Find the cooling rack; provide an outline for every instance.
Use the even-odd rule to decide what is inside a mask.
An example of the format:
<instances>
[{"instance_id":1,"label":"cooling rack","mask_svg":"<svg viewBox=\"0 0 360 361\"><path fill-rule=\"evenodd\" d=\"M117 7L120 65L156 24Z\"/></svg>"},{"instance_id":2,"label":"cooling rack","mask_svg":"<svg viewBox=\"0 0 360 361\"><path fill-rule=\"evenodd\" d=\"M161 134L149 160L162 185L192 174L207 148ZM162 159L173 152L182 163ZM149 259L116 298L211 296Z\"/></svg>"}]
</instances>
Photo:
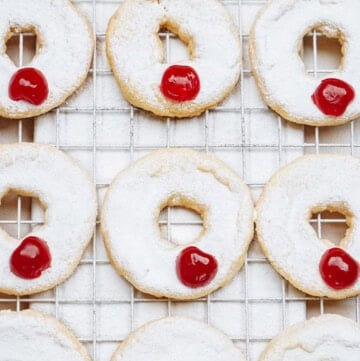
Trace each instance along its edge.
<instances>
[{"instance_id":1,"label":"cooling rack","mask_svg":"<svg viewBox=\"0 0 360 361\"><path fill-rule=\"evenodd\" d=\"M96 44L92 68L88 78L79 92L60 107L48 114L35 119L17 121L0 119L0 143L33 141L53 144L81 163L89 172L96 185L100 206L109 183L117 172L151 150L169 147L185 147L216 155L236 170L249 186L255 201L268 178L279 168L298 156L307 153L340 153L358 155L360 146L360 130L356 120L342 126L326 128L304 127L287 122L267 108L259 96L249 65L247 47L249 28L257 12L266 1L246 0L222 0L240 30L243 53L243 64L240 82L229 98L216 108L205 112L202 116L187 120L161 119L131 106L122 98L106 61L104 43L107 22L121 1L95 0L76 0L75 4L89 17L96 35ZM65 283L48 292L29 297L15 297L0 295L0 309L16 309L33 308L54 315L71 328L87 348L94 361L110 360L111 354L130 332L149 320L169 315L186 315L209 323L226 333L242 350L249 361L255 361L266 344L282 329L296 322L324 312L336 312L359 322L359 298L355 297L342 301L331 301L306 295L297 291L273 271L254 240L241 271L226 288L199 300L182 302L153 298L137 291L115 273L107 258L97 223L91 243L74 275ZM13 193L5 197L0 208L0 224L7 232L20 239L34 226L43 223L43 212L36 199L21 197ZM341 55L338 42L314 31L305 36L302 54L307 71L314 76L330 73L338 66ZM164 237L176 243L189 243L202 229L202 220L197 214L183 209L167 208L161 214L159 226ZM342 214L323 212L314 215L310 222L318 233L319 238L324 237L336 243L343 237L347 225ZM8 53L20 66L30 61L37 42L33 34L26 33L9 40ZM186 49L174 35L164 29L159 33L164 45L167 62L186 56Z\"/></svg>"}]
</instances>

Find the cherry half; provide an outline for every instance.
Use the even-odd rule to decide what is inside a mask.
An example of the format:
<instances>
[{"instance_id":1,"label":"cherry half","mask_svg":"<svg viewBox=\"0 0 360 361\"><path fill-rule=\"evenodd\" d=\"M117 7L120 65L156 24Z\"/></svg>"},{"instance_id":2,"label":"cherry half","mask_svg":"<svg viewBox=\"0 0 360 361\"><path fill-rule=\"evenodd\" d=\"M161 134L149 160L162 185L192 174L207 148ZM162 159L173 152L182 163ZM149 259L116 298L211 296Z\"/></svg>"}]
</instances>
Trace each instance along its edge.
<instances>
[{"instance_id":1,"label":"cherry half","mask_svg":"<svg viewBox=\"0 0 360 361\"><path fill-rule=\"evenodd\" d=\"M15 250L11 256L10 261L10 268L13 273L17 276L21 278L28 279L33 279L37 278L41 276L42 272L51 266L51 256L50 251L46 242L39 238L34 236L29 236L24 239L21 243Z\"/></svg>"},{"instance_id":2,"label":"cherry half","mask_svg":"<svg viewBox=\"0 0 360 361\"><path fill-rule=\"evenodd\" d=\"M19 69L10 80L9 84L8 91L9 96L12 100L17 101L23 100L34 105L41 105L47 98L49 93L48 84L46 79L44 75L40 70L29 67Z\"/></svg>"},{"instance_id":3,"label":"cherry half","mask_svg":"<svg viewBox=\"0 0 360 361\"><path fill-rule=\"evenodd\" d=\"M325 252L321 258L319 266L319 270L322 278L327 285L334 289L339 290L344 289L349 287L355 283L358 277L359 271L359 266L357 262L344 250L340 248L335 247L330 249Z\"/></svg>"},{"instance_id":4,"label":"cherry half","mask_svg":"<svg viewBox=\"0 0 360 361\"><path fill-rule=\"evenodd\" d=\"M337 116L341 116L345 112L348 105L355 97L355 92L351 85L339 79L333 78L329 78L321 81L320 85L317 88L311 97L315 105L326 115Z\"/></svg>"},{"instance_id":5,"label":"cherry half","mask_svg":"<svg viewBox=\"0 0 360 361\"><path fill-rule=\"evenodd\" d=\"M202 251L196 247L191 246L186 248L181 252L177 258L176 269L178 277L183 284L188 287L195 288L203 286L209 283L215 276L217 272L218 266L216 259L213 256Z\"/></svg>"},{"instance_id":6,"label":"cherry half","mask_svg":"<svg viewBox=\"0 0 360 361\"><path fill-rule=\"evenodd\" d=\"M181 102L188 101L195 99L198 94L200 90L200 81L198 76L196 72L193 68L189 66L179 65L172 65L167 68L164 73L161 82L160 90L165 97L177 102Z\"/></svg>"}]
</instances>

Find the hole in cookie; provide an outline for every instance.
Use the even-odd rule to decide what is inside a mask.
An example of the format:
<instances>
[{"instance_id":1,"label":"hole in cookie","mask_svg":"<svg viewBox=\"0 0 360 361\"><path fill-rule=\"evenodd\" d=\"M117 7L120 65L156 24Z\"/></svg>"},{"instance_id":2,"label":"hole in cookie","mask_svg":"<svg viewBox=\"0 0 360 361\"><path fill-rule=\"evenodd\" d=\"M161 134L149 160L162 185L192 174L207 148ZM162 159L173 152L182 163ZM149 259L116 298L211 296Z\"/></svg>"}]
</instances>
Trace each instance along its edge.
<instances>
[{"instance_id":1,"label":"hole in cookie","mask_svg":"<svg viewBox=\"0 0 360 361\"><path fill-rule=\"evenodd\" d=\"M1 228L13 238L20 239L24 237L32 231L37 226L44 224L45 211L38 198L34 197L24 196L14 191L10 191L1 199L0 216Z\"/></svg>"},{"instance_id":2,"label":"hole in cookie","mask_svg":"<svg viewBox=\"0 0 360 361\"><path fill-rule=\"evenodd\" d=\"M203 230L203 221L200 214L191 209L177 206L175 207L166 207L162 209L159 219L159 226L162 238L167 240L176 245L185 245L193 243L200 235Z\"/></svg>"},{"instance_id":3,"label":"hole in cookie","mask_svg":"<svg viewBox=\"0 0 360 361\"><path fill-rule=\"evenodd\" d=\"M19 32L15 30L9 32L9 36L6 43L6 53L16 66L20 67L25 66L30 64L36 53L37 49L37 37L35 31L31 30L26 31L26 30Z\"/></svg>"},{"instance_id":4,"label":"hole in cookie","mask_svg":"<svg viewBox=\"0 0 360 361\"><path fill-rule=\"evenodd\" d=\"M161 40L163 47L163 52L164 56L163 63L175 63L187 59L192 58L192 54L190 52L190 41L185 39L180 39L176 31L172 31L167 25L163 25L160 30L158 34Z\"/></svg>"},{"instance_id":5,"label":"hole in cookie","mask_svg":"<svg viewBox=\"0 0 360 361\"><path fill-rule=\"evenodd\" d=\"M300 53L306 69L310 76L316 74L314 73L327 74L333 72L341 67L342 57L342 50L343 42L340 34L336 34L330 30L323 29L319 27L311 30L308 34L304 36Z\"/></svg>"},{"instance_id":6,"label":"hole in cookie","mask_svg":"<svg viewBox=\"0 0 360 361\"><path fill-rule=\"evenodd\" d=\"M346 216L340 212L334 211L325 210L320 212L313 211L310 223L318 235L319 239L327 239L335 245L344 245L346 235L349 228Z\"/></svg>"}]
</instances>

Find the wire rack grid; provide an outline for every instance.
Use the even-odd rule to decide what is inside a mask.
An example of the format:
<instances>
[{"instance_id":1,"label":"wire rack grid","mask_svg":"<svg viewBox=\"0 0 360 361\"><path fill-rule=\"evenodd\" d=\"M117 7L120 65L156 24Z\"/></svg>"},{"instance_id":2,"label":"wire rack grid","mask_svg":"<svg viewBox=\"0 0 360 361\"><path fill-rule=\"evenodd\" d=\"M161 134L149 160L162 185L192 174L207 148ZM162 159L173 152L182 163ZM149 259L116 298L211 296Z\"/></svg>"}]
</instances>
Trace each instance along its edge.
<instances>
[{"instance_id":1,"label":"wire rack grid","mask_svg":"<svg viewBox=\"0 0 360 361\"><path fill-rule=\"evenodd\" d=\"M50 143L77 159L89 170L98 190L100 204L111 179L110 175L104 178L109 162L104 158L110 154L111 161L118 156L118 171L149 151L163 147L188 147L208 153L213 153L234 167L250 187L256 200L270 174L268 170L259 176L253 176L253 154L267 162L271 158L271 173L293 158L305 153L338 152L355 155L359 153L360 141L359 130L356 121L334 128L303 127L290 124L275 114L262 103L253 85L253 80L247 57L247 47L249 24L265 1L247 0L222 0L238 24L244 56L240 82L228 101L192 120L158 119L122 101L105 103L99 100L103 81L113 76L104 58L105 21L119 5L120 1L94 0L78 0L73 2L88 15L92 22L96 40L92 68L87 83L74 98L84 93L85 102L69 101L49 114L36 120L0 121L2 128L6 131L0 142L42 141ZM225 289L195 301L181 302L153 298L139 292L121 279L112 284L107 279L113 281L110 264L103 249L98 221L90 247L79 265L85 275L86 297L81 296L70 286L72 279L46 293L27 297L0 296L0 309L10 308L18 311L28 307L40 309L54 315L74 330L79 339L83 342L94 360L109 360L112 351L133 330L150 319L178 314L183 314L203 320L224 331L243 351L249 361L257 360L259 353L275 334L297 320L326 312L341 313L359 322L359 297L354 297L344 301L330 301L302 294L293 289L287 282L274 273L254 241L241 271ZM44 222L42 212L32 212L33 206L20 195L1 205L7 215L0 220L1 226L20 240L34 226ZM200 217L189 211L167 208L160 217L159 226L169 241L187 234L187 240L197 234L203 225ZM323 59L331 57L334 51L322 46L325 37L315 31L304 38L304 59L309 73L318 76L334 71ZM346 228L343 215L322 213L314 216L311 222L317 231L319 238L324 237L338 241ZM178 39L165 29L160 34L168 61L172 60L172 52ZM262 126L268 123L273 136L264 140L251 136L251 122L258 122ZM22 66L29 50L25 44L34 34L20 34L18 41L18 63ZM118 124L122 134L119 141L112 137L106 138L107 117ZM68 137L63 128L71 122L77 123L79 134L87 133L88 137ZM261 276L273 280L275 291L254 287ZM78 317L73 324L70 317L83 310L86 317L79 320L86 326L77 328ZM259 327L258 322L266 318L276 326L270 327L265 321L264 328ZM108 318L114 318L122 332L117 332ZM103 283L112 289L109 295L100 287ZM149 127L156 128L150 132L155 141L145 135ZM113 332L103 332L108 321ZM104 316L104 306L108 309L110 316ZM44 137L41 127L47 132ZM265 167L264 162L257 167Z\"/></svg>"}]
</instances>

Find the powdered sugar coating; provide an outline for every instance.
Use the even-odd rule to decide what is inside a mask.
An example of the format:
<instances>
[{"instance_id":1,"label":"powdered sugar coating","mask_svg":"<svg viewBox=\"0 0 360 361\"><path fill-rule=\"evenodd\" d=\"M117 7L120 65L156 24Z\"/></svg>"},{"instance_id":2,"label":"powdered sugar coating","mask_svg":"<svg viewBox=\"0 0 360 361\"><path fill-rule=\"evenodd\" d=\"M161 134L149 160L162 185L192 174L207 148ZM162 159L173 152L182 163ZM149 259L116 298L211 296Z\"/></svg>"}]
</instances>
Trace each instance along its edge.
<instances>
[{"instance_id":1,"label":"powdered sugar coating","mask_svg":"<svg viewBox=\"0 0 360 361\"><path fill-rule=\"evenodd\" d=\"M180 299L192 299L208 294L228 282L238 271L243 264L248 246L253 234L253 205L248 187L233 171L215 157L190 150L180 149L169 149L152 152L117 175L108 190L103 206L101 223L105 243L111 261L120 274L124 275L136 288L159 297L163 296ZM160 211L167 206L183 206L197 211L203 218L203 231L197 239L186 245L176 245L161 237L158 222ZM218 272L212 281L206 285L198 288L189 288L182 284L176 274L176 260L181 251L188 246L194 246L215 257L218 263Z\"/></svg>"},{"instance_id":2,"label":"powdered sugar coating","mask_svg":"<svg viewBox=\"0 0 360 361\"><path fill-rule=\"evenodd\" d=\"M1 360L23 361L36 361L44 359L48 360L57 361L69 360L76 361L91 361L85 349L75 337L67 328L54 318L43 315L35 311L26 310L21 312L0 311L0 356Z\"/></svg>"},{"instance_id":3,"label":"powdered sugar coating","mask_svg":"<svg viewBox=\"0 0 360 361\"><path fill-rule=\"evenodd\" d=\"M360 2L351 0L271 0L260 13L251 31L250 42L250 52L253 71L265 102L286 119L297 123L321 126L341 124L360 116L360 75L358 71L360 64L360 25L357 15L360 11ZM342 45L342 60L339 69L332 73L320 74L316 77L307 73L302 59L299 53L302 46L303 37L313 29L318 30L329 37L337 38ZM312 101L311 97L323 78L336 78L345 81L355 89L355 98L348 106L344 114L338 117L328 116L322 113Z\"/></svg>"},{"instance_id":4,"label":"powdered sugar coating","mask_svg":"<svg viewBox=\"0 0 360 361\"><path fill-rule=\"evenodd\" d=\"M341 361L358 361L360 356L360 326L351 320L335 314L325 314L293 326L285 330L272 340L260 357L260 361L318 361L322 360Z\"/></svg>"},{"instance_id":5,"label":"powdered sugar coating","mask_svg":"<svg viewBox=\"0 0 360 361\"><path fill-rule=\"evenodd\" d=\"M93 37L91 28L87 20L81 15L69 0L54 0L50 1L36 0L15 0L11 1L0 0L0 37L1 41L0 52L0 85L0 115L5 117L18 119L43 114L60 104L79 87L87 75L91 62L93 50ZM18 68L6 54L6 40L13 34L22 30L35 31L39 47L34 58L28 66L35 67L43 73L48 82L49 94L45 102L38 106L33 105L24 101L12 101L8 95L8 85L11 78Z\"/></svg>"},{"instance_id":6,"label":"powdered sugar coating","mask_svg":"<svg viewBox=\"0 0 360 361\"><path fill-rule=\"evenodd\" d=\"M345 249L358 263L360 259L360 226L358 219L360 212L360 195L358 191L360 187L360 159L355 157L342 155L309 155L304 156L284 167L273 176L266 186L257 204L257 214L256 227L259 241L262 248L271 263L281 275L287 279L296 287L309 294L317 296L326 296L338 299L360 294L360 282L359 278L351 287L341 290L335 290L326 285L321 276L319 270L320 259L325 252L335 245L325 239L320 240L309 222L312 212L320 212L326 209L340 212L346 216L346 221L349 227L344 238L340 242L339 246Z\"/></svg>"},{"instance_id":7,"label":"powdered sugar coating","mask_svg":"<svg viewBox=\"0 0 360 361\"><path fill-rule=\"evenodd\" d=\"M238 80L240 72L241 52L238 32L229 15L221 3L215 0L125 0L110 21L107 32L107 54L116 78L126 99L135 105L151 111L157 115L183 117L197 115L206 109L215 106L230 92ZM161 93L160 86L163 73L170 64L165 64L162 44L158 34L161 27L166 27L176 33L189 46L190 60L185 59L175 64L188 65L194 68L200 78L200 92L194 100L179 103L168 100Z\"/></svg>"},{"instance_id":8,"label":"powdered sugar coating","mask_svg":"<svg viewBox=\"0 0 360 361\"><path fill-rule=\"evenodd\" d=\"M11 272L9 262L11 255L20 242L0 228L0 263L1 267L0 292L19 295L36 293L53 287L68 278L78 263L91 237L94 228L96 215L96 198L94 186L86 173L67 156L53 147L28 143L0 146L0 199L11 190L23 195L37 197L43 205L45 212L45 224L36 226L28 236L35 236L45 241L49 247L52 260L50 268L46 269L39 278L29 280L18 277Z\"/></svg>"},{"instance_id":9,"label":"powdered sugar coating","mask_svg":"<svg viewBox=\"0 0 360 361\"><path fill-rule=\"evenodd\" d=\"M183 317L168 317L148 323L130 335L119 347L113 355L111 361L134 361L144 359L162 361L170 360L175 361L192 361L196 360L219 361L246 361L240 350L235 347L231 340L217 330L204 323Z\"/></svg>"}]
</instances>

